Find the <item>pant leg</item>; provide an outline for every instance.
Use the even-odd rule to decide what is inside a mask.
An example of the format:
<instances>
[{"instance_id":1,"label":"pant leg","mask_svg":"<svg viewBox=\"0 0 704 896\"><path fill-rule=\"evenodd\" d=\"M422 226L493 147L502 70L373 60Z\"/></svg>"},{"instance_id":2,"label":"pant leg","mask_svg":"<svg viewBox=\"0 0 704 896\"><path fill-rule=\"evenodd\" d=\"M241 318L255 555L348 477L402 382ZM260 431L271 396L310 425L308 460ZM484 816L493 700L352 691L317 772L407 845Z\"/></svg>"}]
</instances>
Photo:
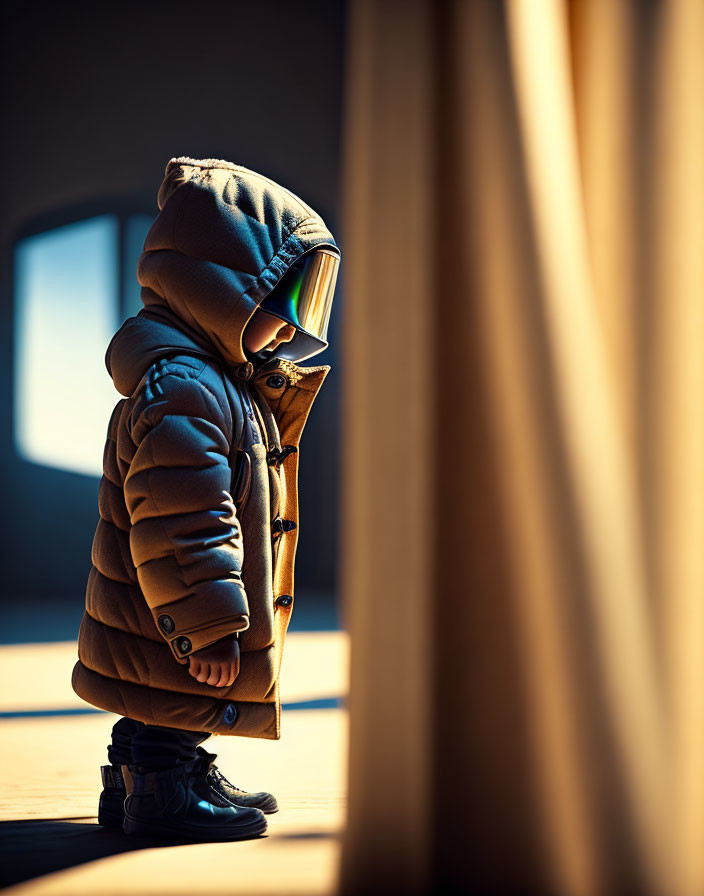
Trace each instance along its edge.
<instances>
[{"instance_id":1,"label":"pant leg","mask_svg":"<svg viewBox=\"0 0 704 896\"><path fill-rule=\"evenodd\" d=\"M201 732L151 725L143 725L131 736L131 763L150 770L173 767L179 763L188 761L196 758L196 747L210 736L210 732Z\"/></svg>"},{"instance_id":2,"label":"pant leg","mask_svg":"<svg viewBox=\"0 0 704 896\"><path fill-rule=\"evenodd\" d=\"M161 726L148 725L128 717L123 717L116 722L112 730L112 742L108 747L108 761L115 765L132 764L151 769L171 767L178 763L191 760L196 757L196 747L210 736L210 732L198 732Z\"/></svg>"},{"instance_id":3,"label":"pant leg","mask_svg":"<svg viewBox=\"0 0 704 896\"><path fill-rule=\"evenodd\" d=\"M116 722L112 729L112 741L107 750L109 763L116 765L123 765L132 763L132 740L133 736L144 724L128 717L123 717Z\"/></svg>"}]
</instances>

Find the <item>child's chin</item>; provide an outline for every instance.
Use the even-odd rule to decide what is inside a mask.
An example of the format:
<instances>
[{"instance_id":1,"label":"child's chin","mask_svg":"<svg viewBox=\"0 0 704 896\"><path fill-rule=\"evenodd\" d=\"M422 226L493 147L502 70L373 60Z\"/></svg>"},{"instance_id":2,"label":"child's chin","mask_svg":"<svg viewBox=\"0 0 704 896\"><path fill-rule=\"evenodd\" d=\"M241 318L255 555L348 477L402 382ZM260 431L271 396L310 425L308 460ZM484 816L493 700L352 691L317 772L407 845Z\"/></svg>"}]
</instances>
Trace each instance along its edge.
<instances>
[{"instance_id":1,"label":"child's chin","mask_svg":"<svg viewBox=\"0 0 704 896\"><path fill-rule=\"evenodd\" d=\"M262 363L273 357L273 351L269 349L263 348L255 352L252 351L245 348L244 351L246 357L255 364Z\"/></svg>"}]
</instances>

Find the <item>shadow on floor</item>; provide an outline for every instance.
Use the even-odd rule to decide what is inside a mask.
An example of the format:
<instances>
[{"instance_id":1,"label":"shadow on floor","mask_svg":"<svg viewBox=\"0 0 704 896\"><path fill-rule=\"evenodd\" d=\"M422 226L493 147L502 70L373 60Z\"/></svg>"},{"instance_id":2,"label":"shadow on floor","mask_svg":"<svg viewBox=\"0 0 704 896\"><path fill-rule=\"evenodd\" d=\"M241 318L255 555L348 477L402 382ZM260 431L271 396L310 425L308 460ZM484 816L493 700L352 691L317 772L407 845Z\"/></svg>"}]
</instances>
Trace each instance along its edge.
<instances>
[{"instance_id":1,"label":"shadow on floor","mask_svg":"<svg viewBox=\"0 0 704 896\"><path fill-rule=\"evenodd\" d=\"M44 819L0 822L0 886L7 886L120 853L164 845L164 841L148 838L133 839L117 831L106 830L92 820L80 819Z\"/></svg>"},{"instance_id":2,"label":"shadow on floor","mask_svg":"<svg viewBox=\"0 0 704 896\"><path fill-rule=\"evenodd\" d=\"M171 848L182 844L159 838L126 836L122 832L105 829L90 818L65 818L61 819L41 819L0 822L0 887L5 887L107 857L137 850L152 848ZM326 839L337 835L328 832L312 831L272 835L282 839ZM272 834L268 833L250 839L268 839Z\"/></svg>"}]
</instances>

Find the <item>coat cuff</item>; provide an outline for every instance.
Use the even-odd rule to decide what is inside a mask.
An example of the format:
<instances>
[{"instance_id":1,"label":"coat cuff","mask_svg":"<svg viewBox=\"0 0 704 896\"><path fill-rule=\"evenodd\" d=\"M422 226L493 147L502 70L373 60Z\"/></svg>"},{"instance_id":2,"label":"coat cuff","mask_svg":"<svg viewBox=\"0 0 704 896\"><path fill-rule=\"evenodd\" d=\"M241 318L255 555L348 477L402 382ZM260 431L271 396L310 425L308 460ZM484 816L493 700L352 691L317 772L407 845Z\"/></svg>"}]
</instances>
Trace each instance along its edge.
<instances>
[{"instance_id":1,"label":"coat cuff","mask_svg":"<svg viewBox=\"0 0 704 896\"><path fill-rule=\"evenodd\" d=\"M178 634L172 638L168 642L174 657L179 663L186 665L189 661L189 656L193 653L214 643L230 635L235 635L240 631L246 629L249 624L248 616L239 616L221 620L197 631L183 632Z\"/></svg>"},{"instance_id":2,"label":"coat cuff","mask_svg":"<svg viewBox=\"0 0 704 896\"><path fill-rule=\"evenodd\" d=\"M151 611L156 625L161 635L168 643L174 657L182 664L188 664L188 655L225 637L247 629L249 625L249 609L245 589L231 580L200 583L196 588L196 592L187 597L152 607Z\"/></svg>"}]
</instances>

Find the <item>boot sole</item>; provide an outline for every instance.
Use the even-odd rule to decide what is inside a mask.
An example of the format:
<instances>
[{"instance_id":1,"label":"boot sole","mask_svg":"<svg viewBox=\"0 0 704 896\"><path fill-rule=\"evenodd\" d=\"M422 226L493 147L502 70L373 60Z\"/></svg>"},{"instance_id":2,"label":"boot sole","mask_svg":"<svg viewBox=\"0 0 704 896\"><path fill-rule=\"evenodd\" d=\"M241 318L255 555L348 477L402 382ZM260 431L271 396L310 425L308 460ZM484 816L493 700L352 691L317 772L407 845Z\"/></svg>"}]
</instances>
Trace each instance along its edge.
<instances>
[{"instance_id":1,"label":"boot sole","mask_svg":"<svg viewBox=\"0 0 704 896\"><path fill-rule=\"evenodd\" d=\"M103 827L110 829L121 830L123 827L125 817L123 813L111 813L101 809L98 815L98 824ZM258 808L263 814L267 815L276 814L279 810L278 806L274 808L263 808L259 806L251 807L244 807L239 804L232 804L239 808Z\"/></svg>"},{"instance_id":2,"label":"boot sole","mask_svg":"<svg viewBox=\"0 0 704 896\"><path fill-rule=\"evenodd\" d=\"M177 840L210 842L248 839L263 833L267 830L266 818L258 819L247 825L243 825L235 829L229 826L216 829L186 829L182 826L159 824L142 821L125 814L123 824L123 832L128 835L141 836L150 836Z\"/></svg>"},{"instance_id":3,"label":"boot sole","mask_svg":"<svg viewBox=\"0 0 704 896\"><path fill-rule=\"evenodd\" d=\"M115 810L109 811L101 805L99 808L98 819L98 824L104 828L122 830L125 817L124 812ZM266 815L274 814L279 811L278 805L272 808L259 806L251 806L247 807L236 803L232 804L238 808L257 808Z\"/></svg>"},{"instance_id":4,"label":"boot sole","mask_svg":"<svg viewBox=\"0 0 704 896\"><path fill-rule=\"evenodd\" d=\"M269 802L259 805L240 803L235 801L218 791L218 794L228 800L233 805L238 808L254 808L258 809L265 814L273 814L279 811L278 803L274 802Z\"/></svg>"}]
</instances>

